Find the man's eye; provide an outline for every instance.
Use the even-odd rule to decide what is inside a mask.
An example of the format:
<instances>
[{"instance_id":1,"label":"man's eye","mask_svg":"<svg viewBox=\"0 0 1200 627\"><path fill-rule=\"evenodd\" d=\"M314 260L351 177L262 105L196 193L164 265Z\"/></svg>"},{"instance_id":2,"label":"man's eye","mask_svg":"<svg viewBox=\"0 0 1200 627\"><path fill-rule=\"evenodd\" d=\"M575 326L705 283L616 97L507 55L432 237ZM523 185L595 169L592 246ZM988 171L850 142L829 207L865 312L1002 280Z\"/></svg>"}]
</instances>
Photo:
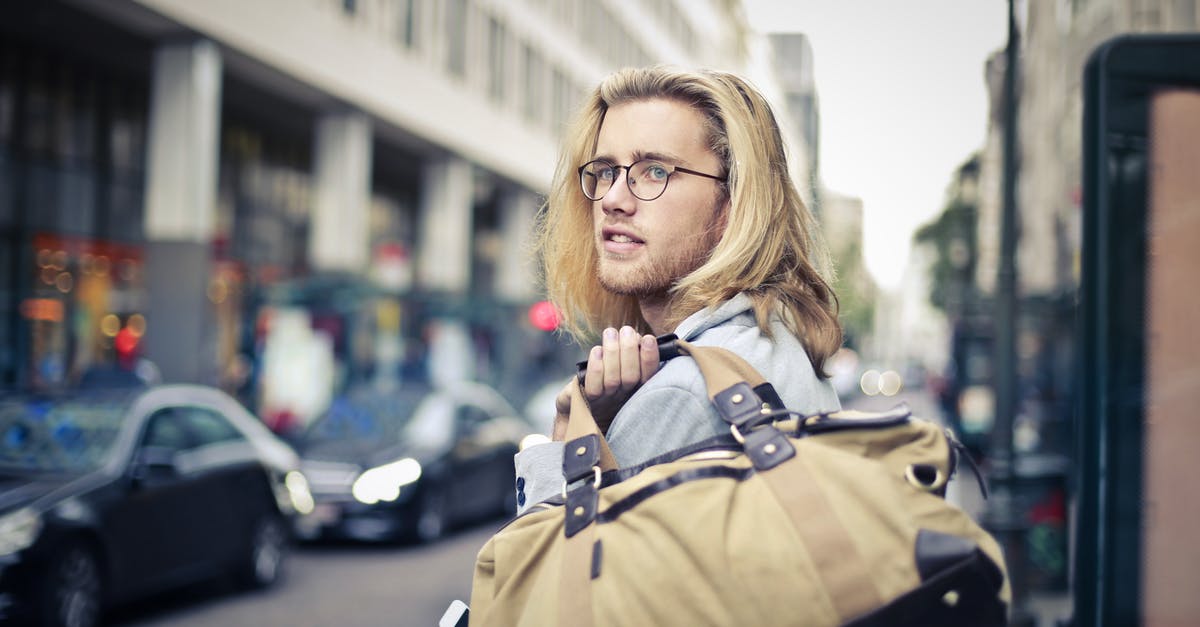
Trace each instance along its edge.
<instances>
[{"instance_id":1,"label":"man's eye","mask_svg":"<svg viewBox=\"0 0 1200 627\"><path fill-rule=\"evenodd\" d=\"M648 180L658 181L662 181L666 179L670 173L669 169L665 166L661 164L648 164L645 169L645 175Z\"/></svg>"},{"instance_id":2,"label":"man's eye","mask_svg":"<svg viewBox=\"0 0 1200 627\"><path fill-rule=\"evenodd\" d=\"M596 168L595 175L599 180L606 181L612 181L615 176L615 169L610 167L606 167L602 168Z\"/></svg>"}]
</instances>

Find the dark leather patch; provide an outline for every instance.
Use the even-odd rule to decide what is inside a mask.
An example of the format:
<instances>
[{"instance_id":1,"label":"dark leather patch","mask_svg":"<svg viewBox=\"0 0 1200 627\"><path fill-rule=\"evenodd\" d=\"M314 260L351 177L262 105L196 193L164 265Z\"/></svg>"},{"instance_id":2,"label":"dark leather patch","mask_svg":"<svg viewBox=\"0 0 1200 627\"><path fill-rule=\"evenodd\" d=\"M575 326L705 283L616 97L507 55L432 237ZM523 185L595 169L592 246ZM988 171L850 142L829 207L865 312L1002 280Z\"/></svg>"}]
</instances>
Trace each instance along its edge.
<instances>
[{"instance_id":1,"label":"dark leather patch","mask_svg":"<svg viewBox=\"0 0 1200 627\"><path fill-rule=\"evenodd\" d=\"M601 573L602 551L602 545L600 540L596 540L593 547L591 570L591 578L595 579L599 577Z\"/></svg>"},{"instance_id":2,"label":"dark leather patch","mask_svg":"<svg viewBox=\"0 0 1200 627\"><path fill-rule=\"evenodd\" d=\"M595 434L589 434L565 443L563 458L563 473L568 483L576 481L593 475L593 467L597 465L599 457L599 436Z\"/></svg>"},{"instance_id":3,"label":"dark leather patch","mask_svg":"<svg viewBox=\"0 0 1200 627\"><path fill-rule=\"evenodd\" d=\"M598 507L598 492L590 482L582 485L568 492L565 507L565 522L564 529L566 537L571 537L589 525L595 520Z\"/></svg>"},{"instance_id":4,"label":"dark leather patch","mask_svg":"<svg viewBox=\"0 0 1200 627\"><path fill-rule=\"evenodd\" d=\"M760 398L762 403L767 403L771 409L777 411L786 409L782 400L772 385L767 381L753 388L755 392Z\"/></svg>"},{"instance_id":5,"label":"dark leather patch","mask_svg":"<svg viewBox=\"0 0 1200 627\"><path fill-rule=\"evenodd\" d=\"M782 432L772 426L767 426L755 430L745 436L744 450L757 471L766 471L793 457L796 452L794 446Z\"/></svg>"},{"instance_id":6,"label":"dark leather patch","mask_svg":"<svg viewBox=\"0 0 1200 627\"><path fill-rule=\"evenodd\" d=\"M714 403L720 415L726 422L741 427L754 421L762 416L762 401L747 382L738 382L714 396Z\"/></svg>"},{"instance_id":7,"label":"dark leather patch","mask_svg":"<svg viewBox=\"0 0 1200 627\"><path fill-rule=\"evenodd\" d=\"M914 589L880 608L846 622L845 627L895 627L899 626L942 627L1004 627L1007 623L1008 606L999 596L1004 577L998 566L982 550L974 549L967 556L937 573Z\"/></svg>"},{"instance_id":8,"label":"dark leather patch","mask_svg":"<svg viewBox=\"0 0 1200 627\"><path fill-rule=\"evenodd\" d=\"M948 569L970 557L977 547L972 541L961 537L926 529L919 529L915 546L915 558L917 569L922 581L931 580L937 573Z\"/></svg>"}]
</instances>

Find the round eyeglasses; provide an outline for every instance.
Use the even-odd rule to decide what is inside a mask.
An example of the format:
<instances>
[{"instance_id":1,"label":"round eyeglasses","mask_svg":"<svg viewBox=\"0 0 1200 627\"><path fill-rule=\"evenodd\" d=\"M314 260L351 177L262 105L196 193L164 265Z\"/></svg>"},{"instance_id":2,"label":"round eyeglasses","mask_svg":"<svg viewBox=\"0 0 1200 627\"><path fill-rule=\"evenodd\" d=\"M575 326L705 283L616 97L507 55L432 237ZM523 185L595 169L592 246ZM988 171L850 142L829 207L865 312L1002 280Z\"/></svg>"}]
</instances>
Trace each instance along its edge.
<instances>
[{"instance_id":1,"label":"round eyeglasses","mask_svg":"<svg viewBox=\"0 0 1200 627\"><path fill-rule=\"evenodd\" d=\"M724 177L709 174L663 163L652 159L642 159L630 165L615 165L603 160L594 160L581 166L578 170L583 193L589 200L598 201L608 193L622 168L626 170L626 183L631 193L637 198L644 201L652 201L663 195L671 176L676 173L684 173L724 181Z\"/></svg>"}]
</instances>

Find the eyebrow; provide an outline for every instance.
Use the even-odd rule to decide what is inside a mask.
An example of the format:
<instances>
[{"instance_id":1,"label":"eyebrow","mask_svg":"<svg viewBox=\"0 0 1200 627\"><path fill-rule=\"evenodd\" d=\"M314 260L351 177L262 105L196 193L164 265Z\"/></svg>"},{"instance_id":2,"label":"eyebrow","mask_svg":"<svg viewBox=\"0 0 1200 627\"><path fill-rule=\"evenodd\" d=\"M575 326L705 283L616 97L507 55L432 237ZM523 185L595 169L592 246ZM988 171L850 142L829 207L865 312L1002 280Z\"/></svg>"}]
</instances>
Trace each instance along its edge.
<instances>
[{"instance_id":1,"label":"eyebrow","mask_svg":"<svg viewBox=\"0 0 1200 627\"><path fill-rule=\"evenodd\" d=\"M651 151L635 150L632 154L632 163L645 159L650 159L660 161L669 162L686 166L688 162L680 157L669 153ZM612 155L604 154L594 156L593 160L602 160L614 164L619 163Z\"/></svg>"}]
</instances>

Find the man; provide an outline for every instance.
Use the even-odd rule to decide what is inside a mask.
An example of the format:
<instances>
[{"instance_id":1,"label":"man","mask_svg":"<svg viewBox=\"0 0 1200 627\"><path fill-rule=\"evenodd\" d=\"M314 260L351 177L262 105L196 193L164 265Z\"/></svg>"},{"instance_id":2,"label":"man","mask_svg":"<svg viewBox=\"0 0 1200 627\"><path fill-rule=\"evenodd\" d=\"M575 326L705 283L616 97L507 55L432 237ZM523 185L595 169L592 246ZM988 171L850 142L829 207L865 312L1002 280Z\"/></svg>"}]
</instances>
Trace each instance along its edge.
<instances>
[{"instance_id":1,"label":"man","mask_svg":"<svg viewBox=\"0 0 1200 627\"><path fill-rule=\"evenodd\" d=\"M783 142L769 104L752 86L734 75L712 71L690 72L658 67L623 70L605 79L595 90L569 130L540 229L539 244L549 297L560 309L564 328L584 345L600 334L601 343L589 352L583 393L619 464L626 469L729 431L709 402L703 380L694 361L681 357L660 365L655 335L673 333L697 345L719 345L740 355L772 382L788 409L806 414L839 410L838 399L824 372L824 363L841 345L836 299L819 270L826 259L810 215L789 176ZM562 491L562 442L529 447L517 456L518 502L522 509ZM558 397L554 440L563 439L571 396L565 392Z\"/></svg>"}]
</instances>

